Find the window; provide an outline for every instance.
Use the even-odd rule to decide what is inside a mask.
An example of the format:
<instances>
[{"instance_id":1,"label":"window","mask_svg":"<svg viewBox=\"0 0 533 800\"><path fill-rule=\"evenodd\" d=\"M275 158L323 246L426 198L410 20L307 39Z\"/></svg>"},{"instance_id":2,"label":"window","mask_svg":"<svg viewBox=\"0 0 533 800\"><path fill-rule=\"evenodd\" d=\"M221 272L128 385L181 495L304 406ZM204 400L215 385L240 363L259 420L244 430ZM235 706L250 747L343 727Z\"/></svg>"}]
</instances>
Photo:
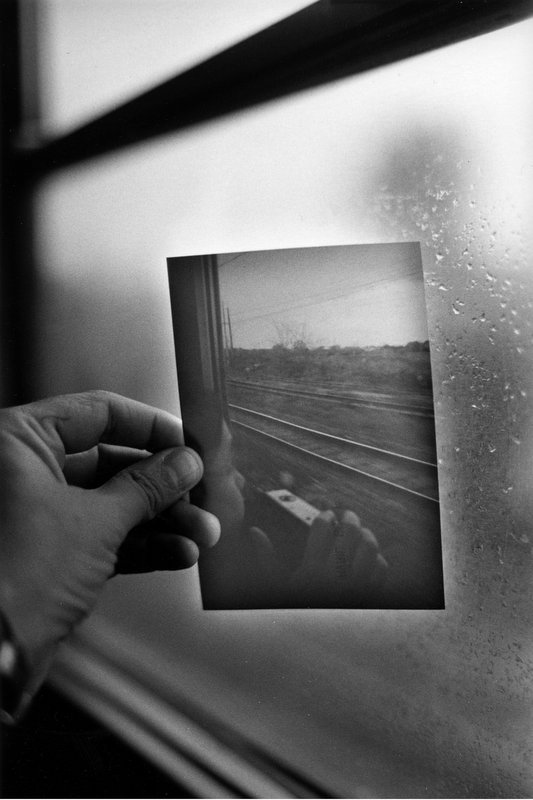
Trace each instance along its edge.
<instances>
[{"instance_id":1,"label":"window","mask_svg":"<svg viewBox=\"0 0 533 800\"><path fill-rule=\"evenodd\" d=\"M54 681L171 772L185 774L196 795L295 796L521 796L531 792L531 768L528 755L530 675L525 665L530 623L531 294L526 221L530 207L530 24L527 3L497 3L372 4L328 3L313 9L332 17L341 32L294 17L279 49L247 43L261 64L231 51L209 68L232 78L212 95L206 89L213 72L197 72L174 84L183 114L158 118L169 88L22 155L32 181L36 249L35 316L27 313L28 273L12 268L8 285L17 287L17 303L5 310L23 338L34 317L37 323L35 370L24 364L12 380L32 380L37 395L101 386L177 411L176 378L165 260L167 256L334 244L419 241L426 284L435 389L446 605L445 610L201 611L196 573L166 574L114 580L96 613L58 660ZM2 211L9 219L28 196ZM346 21L357 10L370 16L357 23ZM11 241L11 253L24 255L23 244ZM248 108L252 100L274 101ZM244 79L230 92L237 73ZM9 236L18 230L11 217Z\"/></svg>"}]
</instances>

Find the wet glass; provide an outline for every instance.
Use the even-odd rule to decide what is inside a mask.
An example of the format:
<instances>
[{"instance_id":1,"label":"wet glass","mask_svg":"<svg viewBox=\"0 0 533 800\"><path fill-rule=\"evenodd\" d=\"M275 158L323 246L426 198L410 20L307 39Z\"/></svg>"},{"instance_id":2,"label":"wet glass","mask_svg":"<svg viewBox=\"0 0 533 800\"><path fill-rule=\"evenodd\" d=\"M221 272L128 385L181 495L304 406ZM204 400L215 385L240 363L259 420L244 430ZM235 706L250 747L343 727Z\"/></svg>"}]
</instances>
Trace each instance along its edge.
<instances>
[{"instance_id":1,"label":"wet glass","mask_svg":"<svg viewBox=\"0 0 533 800\"><path fill-rule=\"evenodd\" d=\"M432 354L446 608L438 610L278 610L202 611L197 572L169 573L113 581L84 635L94 641L106 634L107 657L115 647L148 688L173 706L192 698L216 719L225 720L276 757L326 785L333 796L425 796L434 790L444 796L531 795L530 698L532 493L533 295L531 262L531 25L530 21L275 103L64 172L45 182L38 196L41 318L40 392L44 395L102 386L178 412L173 338L166 265L167 256L348 244L420 242Z\"/></svg>"}]
</instances>

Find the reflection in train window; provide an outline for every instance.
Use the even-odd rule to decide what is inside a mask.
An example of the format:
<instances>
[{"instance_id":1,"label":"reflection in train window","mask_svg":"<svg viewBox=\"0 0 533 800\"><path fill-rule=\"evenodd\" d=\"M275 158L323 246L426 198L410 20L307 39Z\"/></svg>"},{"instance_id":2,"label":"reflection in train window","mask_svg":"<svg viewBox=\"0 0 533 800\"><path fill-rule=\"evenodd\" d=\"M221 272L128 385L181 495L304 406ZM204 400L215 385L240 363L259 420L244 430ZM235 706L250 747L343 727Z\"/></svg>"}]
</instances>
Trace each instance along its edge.
<instances>
[{"instance_id":1,"label":"reflection in train window","mask_svg":"<svg viewBox=\"0 0 533 800\"><path fill-rule=\"evenodd\" d=\"M168 259L180 392L186 440L201 452L206 470L194 500L220 517L223 531L220 543L200 561L203 608L306 607L388 608L437 608L443 606L439 505L431 369L421 257L418 242L262 251L208 257Z\"/></svg>"}]
</instances>

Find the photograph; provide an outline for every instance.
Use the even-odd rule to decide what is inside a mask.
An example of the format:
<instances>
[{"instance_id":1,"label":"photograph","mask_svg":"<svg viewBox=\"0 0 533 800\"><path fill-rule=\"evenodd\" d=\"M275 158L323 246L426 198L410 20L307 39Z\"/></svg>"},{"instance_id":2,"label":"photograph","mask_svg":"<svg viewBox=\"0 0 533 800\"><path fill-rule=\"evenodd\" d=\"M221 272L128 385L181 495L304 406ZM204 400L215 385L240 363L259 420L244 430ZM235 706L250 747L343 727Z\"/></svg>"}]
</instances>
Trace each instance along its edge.
<instances>
[{"instance_id":1,"label":"photograph","mask_svg":"<svg viewBox=\"0 0 533 800\"><path fill-rule=\"evenodd\" d=\"M199 562L203 608L440 608L444 607L438 481L431 362L420 248L417 242L284 249L168 259L179 389L185 440L202 455L206 472L193 500L219 517L223 529L219 543Z\"/></svg>"}]
</instances>

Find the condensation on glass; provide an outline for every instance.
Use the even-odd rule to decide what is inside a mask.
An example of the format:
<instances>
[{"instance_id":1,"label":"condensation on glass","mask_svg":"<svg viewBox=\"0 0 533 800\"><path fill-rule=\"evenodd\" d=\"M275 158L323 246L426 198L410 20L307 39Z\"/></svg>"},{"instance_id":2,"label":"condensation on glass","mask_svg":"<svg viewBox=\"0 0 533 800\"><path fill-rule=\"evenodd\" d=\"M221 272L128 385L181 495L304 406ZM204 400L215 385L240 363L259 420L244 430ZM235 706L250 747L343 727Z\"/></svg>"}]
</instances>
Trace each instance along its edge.
<instances>
[{"instance_id":1,"label":"condensation on glass","mask_svg":"<svg viewBox=\"0 0 533 800\"><path fill-rule=\"evenodd\" d=\"M529 235L531 130L530 41L532 23L527 22L280 102L69 171L48 182L39 195L42 317L42 394L101 386L176 410L176 387L165 259L169 255L367 242L420 241L422 251L433 365L441 497L446 609L438 611L201 612L195 573L115 580L96 619L125 642L139 633L157 655L152 661L172 675L175 698L189 695L331 789L336 796L521 796L531 793L530 720L531 515L532 288Z\"/></svg>"}]
</instances>

